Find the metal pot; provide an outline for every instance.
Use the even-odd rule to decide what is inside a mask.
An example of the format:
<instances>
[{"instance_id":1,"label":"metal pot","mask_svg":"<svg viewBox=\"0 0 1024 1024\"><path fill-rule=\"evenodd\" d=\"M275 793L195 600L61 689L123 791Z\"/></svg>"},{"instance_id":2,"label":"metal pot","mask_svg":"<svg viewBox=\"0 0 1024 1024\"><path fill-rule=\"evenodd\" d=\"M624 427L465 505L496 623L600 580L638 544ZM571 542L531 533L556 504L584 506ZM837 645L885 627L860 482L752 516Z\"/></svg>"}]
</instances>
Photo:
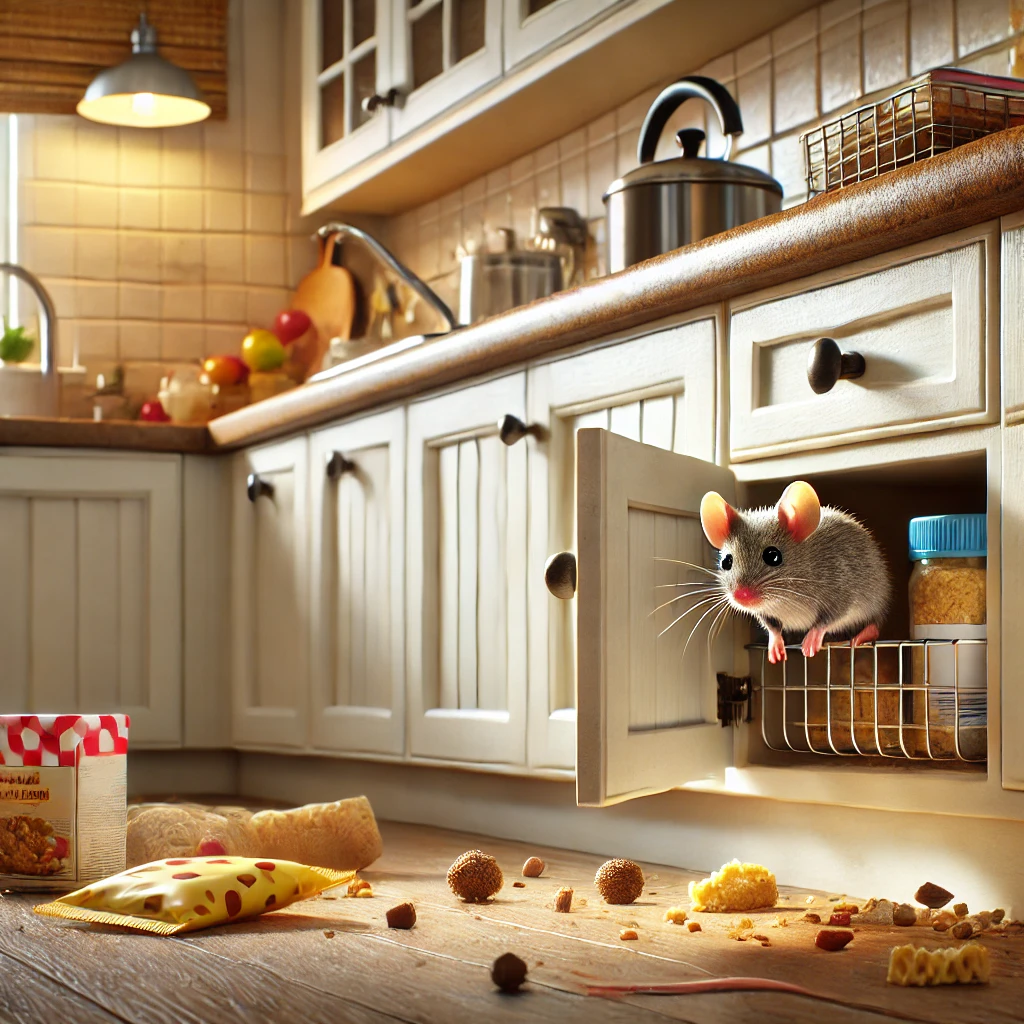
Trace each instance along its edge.
<instances>
[{"instance_id":1,"label":"metal pot","mask_svg":"<svg viewBox=\"0 0 1024 1024\"><path fill-rule=\"evenodd\" d=\"M638 144L639 166L611 184L603 198L606 205L609 271L613 272L780 210L783 191L776 179L753 167L729 162L733 138L743 132L740 110L729 92L719 83L707 77L689 75L661 91L645 117ZM724 156L718 159L699 158L698 151L705 138L704 132L695 128L679 130L675 138L682 151L681 157L653 162L659 138L672 113L689 98L702 98L714 108L727 141Z\"/></svg>"},{"instance_id":2,"label":"metal pot","mask_svg":"<svg viewBox=\"0 0 1024 1024\"><path fill-rule=\"evenodd\" d=\"M554 252L514 250L514 237L510 229L501 229L508 251L491 253L479 252L462 257L460 268L459 322L465 325L509 310L537 299L548 296L563 288L562 259Z\"/></svg>"}]
</instances>

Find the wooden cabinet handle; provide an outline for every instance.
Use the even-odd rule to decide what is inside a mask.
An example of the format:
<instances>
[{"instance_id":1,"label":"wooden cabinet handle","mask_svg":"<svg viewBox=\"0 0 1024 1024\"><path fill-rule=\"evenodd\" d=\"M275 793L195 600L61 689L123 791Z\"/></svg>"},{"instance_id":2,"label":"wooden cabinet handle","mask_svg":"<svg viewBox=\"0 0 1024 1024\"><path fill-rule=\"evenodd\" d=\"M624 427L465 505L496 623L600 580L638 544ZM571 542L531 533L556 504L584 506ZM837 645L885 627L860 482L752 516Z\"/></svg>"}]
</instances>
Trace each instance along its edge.
<instances>
[{"instance_id":1,"label":"wooden cabinet handle","mask_svg":"<svg viewBox=\"0 0 1024 1024\"><path fill-rule=\"evenodd\" d=\"M501 441L507 446L512 446L526 436L531 435L542 440L546 435L544 428L538 425L527 425L523 421L513 414L507 414L498 422L498 430Z\"/></svg>"},{"instance_id":2,"label":"wooden cabinet handle","mask_svg":"<svg viewBox=\"0 0 1024 1024\"><path fill-rule=\"evenodd\" d=\"M253 473L248 476L247 481L247 494L249 501L254 503L262 496L273 498L274 493L274 488L272 484L262 478L257 474Z\"/></svg>"},{"instance_id":3,"label":"wooden cabinet handle","mask_svg":"<svg viewBox=\"0 0 1024 1024\"><path fill-rule=\"evenodd\" d=\"M864 374L866 366L864 357L856 352L844 353L833 339L825 337L818 340L812 345L808 355L807 378L812 390L817 394L824 394L831 390L840 379L856 379Z\"/></svg>"},{"instance_id":4,"label":"wooden cabinet handle","mask_svg":"<svg viewBox=\"0 0 1024 1024\"><path fill-rule=\"evenodd\" d=\"M566 551L553 554L546 563L544 572L545 584L552 595L562 600L571 600L575 595L577 584L577 561L574 553Z\"/></svg>"},{"instance_id":5,"label":"wooden cabinet handle","mask_svg":"<svg viewBox=\"0 0 1024 1024\"><path fill-rule=\"evenodd\" d=\"M328 456L326 460L326 474L328 479L334 481L340 478L343 474L355 471L356 467L356 463L345 457L341 452L333 451Z\"/></svg>"}]
</instances>

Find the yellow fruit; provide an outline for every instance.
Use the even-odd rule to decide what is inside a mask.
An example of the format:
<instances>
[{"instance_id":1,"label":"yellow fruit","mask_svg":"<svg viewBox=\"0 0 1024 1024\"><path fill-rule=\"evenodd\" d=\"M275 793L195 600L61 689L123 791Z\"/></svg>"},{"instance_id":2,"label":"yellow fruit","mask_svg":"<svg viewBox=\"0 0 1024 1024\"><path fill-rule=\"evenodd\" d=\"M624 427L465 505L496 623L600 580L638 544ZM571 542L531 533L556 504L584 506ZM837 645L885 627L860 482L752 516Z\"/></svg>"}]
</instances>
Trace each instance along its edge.
<instances>
[{"instance_id":1,"label":"yellow fruit","mask_svg":"<svg viewBox=\"0 0 1024 1024\"><path fill-rule=\"evenodd\" d=\"M271 331L257 329L250 332L242 342L242 359L251 370L262 372L274 370L283 365L287 355L285 347Z\"/></svg>"}]
</instances>

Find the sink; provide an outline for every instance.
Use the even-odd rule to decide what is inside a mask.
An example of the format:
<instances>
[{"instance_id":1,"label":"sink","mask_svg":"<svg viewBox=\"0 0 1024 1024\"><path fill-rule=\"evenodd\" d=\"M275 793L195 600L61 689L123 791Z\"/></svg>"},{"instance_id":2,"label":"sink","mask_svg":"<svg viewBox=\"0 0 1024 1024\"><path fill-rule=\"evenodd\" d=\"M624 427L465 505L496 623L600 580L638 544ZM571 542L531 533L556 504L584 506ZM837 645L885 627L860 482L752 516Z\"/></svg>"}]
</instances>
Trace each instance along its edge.
<instances>
[{"instance_id":1,"label":"sink","mask_svg":"<svg viewBox=\"0 0 1024 1024\"><path fill-rule=\"evenodd\" d=\"M0 361L0 416L33 416L54 417L59 415L61 388L68 385L84 385L86 376L85 367L59 367L56 374L44 374L39 364L5 364Z\"/></svg>"}]
</instances>

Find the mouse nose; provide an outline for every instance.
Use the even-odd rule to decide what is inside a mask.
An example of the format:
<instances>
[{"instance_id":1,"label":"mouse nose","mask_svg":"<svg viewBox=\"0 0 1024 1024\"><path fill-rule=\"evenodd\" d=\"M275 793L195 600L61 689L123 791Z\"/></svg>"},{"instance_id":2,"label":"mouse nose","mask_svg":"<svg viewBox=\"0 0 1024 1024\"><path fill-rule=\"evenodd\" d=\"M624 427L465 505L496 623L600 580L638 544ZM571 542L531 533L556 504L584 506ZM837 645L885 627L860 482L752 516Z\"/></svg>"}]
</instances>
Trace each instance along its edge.
<instances>
[{"instance_id":1,"label":"mouse nose","mask_svg":"<svg viewBox=\"0 0 1024 1024\"><path fill-rule=\"evenodd\" d=\"M751 605L760 601L761 595L755 590L749 587L743 586L739 586L733 592L733 596L736 601L743 605Z\"/></svg>"}]
</instances>

